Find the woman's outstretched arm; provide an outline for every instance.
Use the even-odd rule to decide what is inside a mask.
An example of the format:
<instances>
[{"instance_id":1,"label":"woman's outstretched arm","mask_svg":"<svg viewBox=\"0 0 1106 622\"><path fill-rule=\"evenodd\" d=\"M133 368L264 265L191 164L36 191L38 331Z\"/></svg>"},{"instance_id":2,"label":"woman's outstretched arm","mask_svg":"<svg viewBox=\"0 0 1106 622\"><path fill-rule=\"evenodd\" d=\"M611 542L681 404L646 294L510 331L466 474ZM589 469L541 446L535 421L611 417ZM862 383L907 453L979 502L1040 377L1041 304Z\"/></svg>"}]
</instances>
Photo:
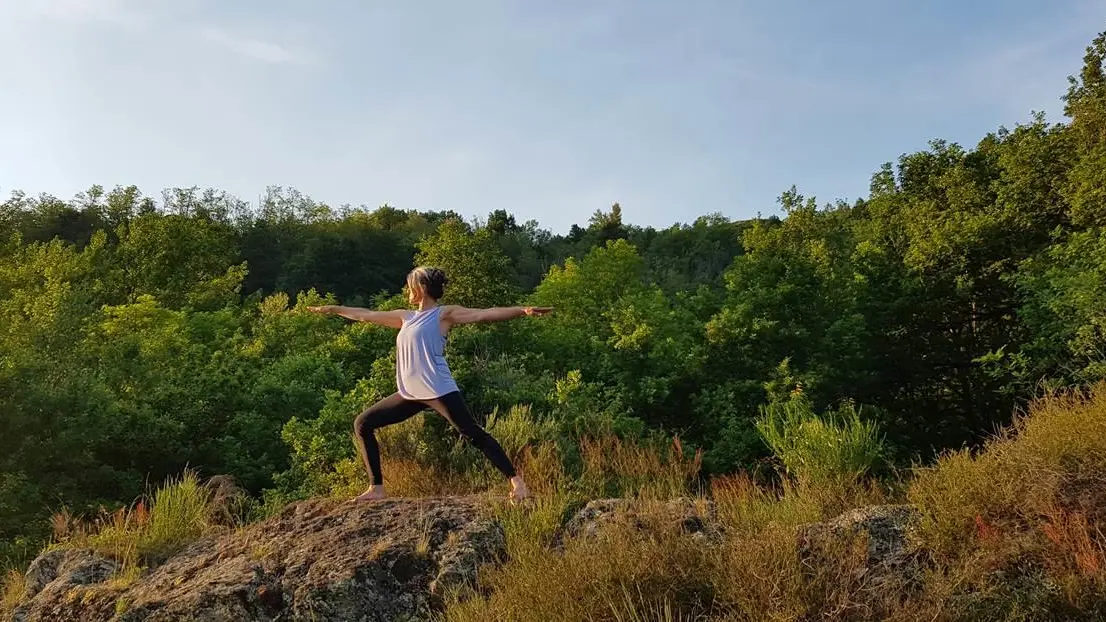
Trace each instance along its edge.
<instances>
[{"instance_id":1,"label":"woman's outstretched arm","mask_svg":"<svg viewBox=\"0 0 1106 622\"><path fill-rule=\"evenodd\" d=\"M337 315L354 321L365 322L392 328L401 328L406 312L401 310L387 311L376 311L368 309L335 305L326 305L322 306L308 306L307 310L314 313L333 315Z\"/></svg>"},{"instance_id":2,"label":"woman's outstretched arm","mask_svg":"<svg viewBox=\"0 0 1106 622\"><path fill-rule=\"evenodd\" d=\"M457 325L484 322L491 322L507 320L525 316L542 316L553 311L553 307L499 307L480 309L475 309L452 305L443 307L443 319L451 325Z\"/></svg>"}]
</instances>

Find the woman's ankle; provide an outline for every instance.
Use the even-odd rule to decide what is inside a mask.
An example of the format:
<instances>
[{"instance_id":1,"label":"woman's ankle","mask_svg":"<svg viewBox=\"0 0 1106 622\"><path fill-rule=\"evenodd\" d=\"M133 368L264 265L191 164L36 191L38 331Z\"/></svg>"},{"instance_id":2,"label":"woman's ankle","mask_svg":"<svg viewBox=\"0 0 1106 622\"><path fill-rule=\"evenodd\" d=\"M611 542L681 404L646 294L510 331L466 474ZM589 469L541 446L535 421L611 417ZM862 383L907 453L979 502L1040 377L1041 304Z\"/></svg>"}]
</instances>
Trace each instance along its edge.
<instances>
[{"instance_id":1,"label":"woman's ankle","mask_svg":"<svg viewBox=\"0 0 1106 622\"><path fill-rule=\"evenodd\" d=\"M387 494L384 489L384 485L371 485L368 489L356 498L358 500L369 500L382 499L387 497Z\"/></svg>"}]
</instances>

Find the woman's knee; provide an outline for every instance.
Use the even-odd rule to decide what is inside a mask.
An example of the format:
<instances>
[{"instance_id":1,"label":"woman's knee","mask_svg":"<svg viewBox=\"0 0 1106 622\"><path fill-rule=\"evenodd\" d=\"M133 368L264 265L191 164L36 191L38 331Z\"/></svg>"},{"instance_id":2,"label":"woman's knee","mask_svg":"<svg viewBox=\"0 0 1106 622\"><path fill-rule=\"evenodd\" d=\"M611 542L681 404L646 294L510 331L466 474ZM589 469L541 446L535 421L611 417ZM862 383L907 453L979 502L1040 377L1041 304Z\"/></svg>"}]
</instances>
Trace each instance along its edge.
<instances>
[{"instance_id":1,"label":"woman's knee","mask_svg":"<svg viewBox=\"0 0 1106 622\"><path fill-rule=\"evenodd\" d=\"M358 415L355 419L353 425L353 433L359 437L365 437L367 434L371 434L375 427L372 423L373 418L370 411L366 410Z\"/></svg>"}]
</instances>

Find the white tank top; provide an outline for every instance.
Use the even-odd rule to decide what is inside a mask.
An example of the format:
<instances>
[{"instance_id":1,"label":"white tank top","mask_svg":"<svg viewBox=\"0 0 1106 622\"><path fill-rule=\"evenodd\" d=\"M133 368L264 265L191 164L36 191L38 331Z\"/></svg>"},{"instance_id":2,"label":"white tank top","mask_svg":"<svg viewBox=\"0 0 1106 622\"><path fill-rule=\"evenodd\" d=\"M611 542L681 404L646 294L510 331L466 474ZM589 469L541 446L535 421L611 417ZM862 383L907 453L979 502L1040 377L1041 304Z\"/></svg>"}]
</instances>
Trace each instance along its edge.
<instances>
[{"instance_id":1,"label":"white tank top","mask_svg":"<svg viewBox=\"0 0 1106 622\"><path fill-rule=\"evenodd\" d=\"M413 311L406 316L396 338L396 381L399 394L406 399L417 400L434 399L458 390L444 355L446 337L441 334L440 323L441 307L436 306L424 311Z\"/></svg>"}]
</instances>

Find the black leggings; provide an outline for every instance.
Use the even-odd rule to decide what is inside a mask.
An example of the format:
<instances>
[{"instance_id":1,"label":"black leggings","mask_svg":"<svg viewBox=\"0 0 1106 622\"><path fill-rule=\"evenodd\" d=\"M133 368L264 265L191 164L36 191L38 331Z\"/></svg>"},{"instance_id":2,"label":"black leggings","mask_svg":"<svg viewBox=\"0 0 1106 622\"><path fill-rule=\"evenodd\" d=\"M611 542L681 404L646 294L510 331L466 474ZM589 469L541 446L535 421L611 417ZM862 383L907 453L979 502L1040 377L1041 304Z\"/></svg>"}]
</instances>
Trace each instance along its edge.
<instances>
[{"instance_id":1,"label":"black leggings","mask_svg":"<svg viewBox=\"0 0 1106 622\"><path fill-rule=\"evenodd\" d=\"M373 432L378 428L404 421L427 408L431 408L447 419L470 443L482 451L499 471L507 477L514 477L516 473L509 459L497 441L475 422L460 393L455 391L435 399L425 400L409 400L396 393L379 401L357 416L354 425L355 437L361 457L374 485L383 484L379 447Z\"/></svg>"}]
</instances>

